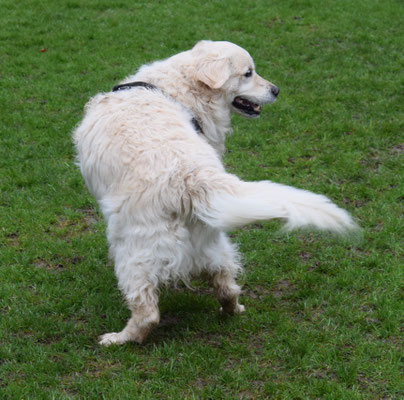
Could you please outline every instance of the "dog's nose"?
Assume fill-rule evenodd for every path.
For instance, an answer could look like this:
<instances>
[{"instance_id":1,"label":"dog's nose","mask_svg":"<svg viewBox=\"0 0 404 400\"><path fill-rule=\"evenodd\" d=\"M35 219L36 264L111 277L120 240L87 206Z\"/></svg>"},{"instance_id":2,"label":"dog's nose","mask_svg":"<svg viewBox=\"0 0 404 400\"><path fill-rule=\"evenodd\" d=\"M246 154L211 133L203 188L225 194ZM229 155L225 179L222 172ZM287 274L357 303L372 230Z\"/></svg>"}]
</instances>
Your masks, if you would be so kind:
<instances>
[{"instance_id":1,"label":"dog's nose","mask_svg":"<svg viewBox=\"0 0 404 400\"><path fill-rule=\"evenodd\" d=\"M278 96L278 95L280 91L280 90L277 86L273 85L271 88L271 92L275 97Z\"/></svg>"}]
</instances>

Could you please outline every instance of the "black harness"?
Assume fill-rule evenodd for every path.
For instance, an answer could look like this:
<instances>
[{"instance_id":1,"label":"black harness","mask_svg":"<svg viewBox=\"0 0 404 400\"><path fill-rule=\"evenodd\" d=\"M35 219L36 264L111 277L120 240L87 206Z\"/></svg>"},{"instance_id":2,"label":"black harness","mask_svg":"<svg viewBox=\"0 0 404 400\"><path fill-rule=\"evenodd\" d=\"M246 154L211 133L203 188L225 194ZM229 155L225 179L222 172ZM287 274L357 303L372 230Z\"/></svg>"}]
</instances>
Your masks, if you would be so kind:
<instances>
[{"instance_id":1,"label":"black harness","mask_svg":"<svg viewBox=\"0 0 404 400\"><path fill-rule=\"evenodd\" d=\"M152 84L146 82L138 81L134 81L136 82L131 82L117 85L113 87L112 91L115 92L124 90L128 90L137 87L142 87L151 90L159 90L159 88ZM197 119L194 117L190 120L193 125L196 132L200 134L204 134L204 133L200 124Z\"/></svg>"},{"instance_id":2,"label":"black harness","mask_svg":"<svg viewBox=\"0 0 404 400\"><path fill-rule=\"evenodd\" d=\"M140 81L135 81L137 82L131 82L123 84L120 84L113 87L112 91L117 91L126 90L130 89L134 87L143 87L147 89L153 90L154 89L158 89L156 86L149 83Z\"/></svg>"}]
</instances>

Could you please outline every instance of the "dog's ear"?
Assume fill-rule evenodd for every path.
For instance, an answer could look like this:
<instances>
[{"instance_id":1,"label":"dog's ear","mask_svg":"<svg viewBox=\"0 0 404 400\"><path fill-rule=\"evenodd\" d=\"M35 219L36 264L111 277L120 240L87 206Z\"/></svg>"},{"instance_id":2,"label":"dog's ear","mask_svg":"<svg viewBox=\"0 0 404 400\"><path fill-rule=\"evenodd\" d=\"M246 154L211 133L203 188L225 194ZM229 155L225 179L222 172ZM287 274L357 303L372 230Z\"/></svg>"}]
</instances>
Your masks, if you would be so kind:
<instances>
[{"instance_id":1,"label":"dog's ear","mask_svg":"<svg viewBox=\"0 0 404 400\"><path fill-rule=\"evenodd\" d=\"M195 79L202 82L208 86L213 89L217 89L221 88L230 77L231 74L230 61L227 57L225 58L207 57L205 56L199 61L195 67Z\"/></svg>"},{"instance_id":2,"label":"dog's ear","mask_svg":"<svg viewBox=\"0 0 404 400\"><path fill-rule=\"evenodd\" d=\"M195 73L195 77L198 81L202 82L208 86L213 89L217 89L221 88L230 77L231 74L230 61L227 57L225 58L212 58L208 59L206 58L196 65Z\"/></svg>"},{"instance_id":3,"label":"dog's ear","mask_svg":"<svg viewBox=\"0 0 404 400\"><path fill-rule=\"evenodd\" d=\"M194 74L194 78L198 81L202 82L208 86L213 89L220 89L231 76L231 65L229 57L221 57L216 55L206 54L201 54L196 59Z\"/></svg>"},{"instance_id":4,"label":"dog's ear","mask_svg":"<svg viewBox=\"0 0 404 400\"><path fill-rule=\"evenodd\" d=\"M205 84L212 89L220 89L231 76L231 63L230 58L218 52L214 45L215 42L207 40L201 40L192 48L192 53L194 57L194 79Z\"/></svg>"}]
</instances>

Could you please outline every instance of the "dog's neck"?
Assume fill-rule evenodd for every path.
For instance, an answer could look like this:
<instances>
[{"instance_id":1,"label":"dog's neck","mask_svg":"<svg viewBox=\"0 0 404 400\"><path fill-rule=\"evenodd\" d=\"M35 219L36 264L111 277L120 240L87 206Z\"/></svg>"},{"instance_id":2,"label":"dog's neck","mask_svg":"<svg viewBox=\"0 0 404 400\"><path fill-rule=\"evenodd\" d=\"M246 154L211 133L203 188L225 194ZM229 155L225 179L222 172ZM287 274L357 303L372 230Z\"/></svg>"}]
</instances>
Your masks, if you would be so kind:
<instances>
[{"instance_id":1,"label":"dog's neck","mask_svg":"<svg viewBox=\"0 0 404 400\"><path fill-rule=\"evenodd\" d=\"M226 134L231 133L231 119L229 107L224 97L206 87L201 83L191 80L191 69L176 61L179 59L175 56L166 60L153 63L154 64L144 66L134 75L127 77L124 82L135 81L143 81L154 85L188 109L193 115L201 126L203 133L202 137L216 150L220 157L225 153L225 142Z\"/></svg>"},{"instance_id":2,"label":"dog's neck","mask_svg":"<svg viewBox=\"0 0 404 400\"><path fill-rule=\"evenodd\" d=\"M200 123L207 141L213 146L220 156L224 155L225 149L225 143L226 135L231 132L231 120L230 113L228 106L223 98L200 91L193 91L187 96L177 95L176 99L190 109L192 113L196 116ZM195 95L195 93L199 93L199 95Z\"/></svg>"}]
</instances>

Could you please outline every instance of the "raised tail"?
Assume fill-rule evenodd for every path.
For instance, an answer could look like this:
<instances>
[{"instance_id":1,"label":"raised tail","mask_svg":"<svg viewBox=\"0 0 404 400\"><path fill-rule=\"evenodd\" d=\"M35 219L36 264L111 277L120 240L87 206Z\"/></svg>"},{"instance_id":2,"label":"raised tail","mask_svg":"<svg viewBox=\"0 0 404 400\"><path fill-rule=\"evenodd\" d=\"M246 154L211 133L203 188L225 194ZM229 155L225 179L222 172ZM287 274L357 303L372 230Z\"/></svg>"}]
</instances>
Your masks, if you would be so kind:
<instances>
[{"instance_id":1,"label":"raised tail","mask_svg":"<svg viewBox=\"0 0 404 400\"><path fill-rule=\"evenodd\" d=\"M224 174L221 178L227 181L223 183L222 190L211 191L204 202L196 202L194 210L199 219L211 226L220 229L226 230L241 226L255 221L275 219L286 220L285 230L290 230L303 227L312 227L322 230L332 231L343 234L357 227L348 213L331 202L327 197L304 190L268 181L252 182L243 182L230 175Z\"/></svg>"}]
</instances>

